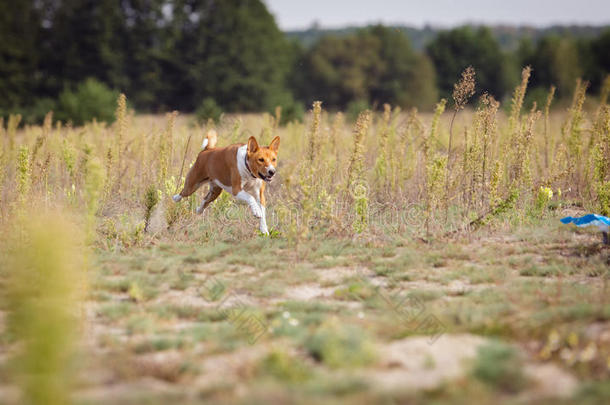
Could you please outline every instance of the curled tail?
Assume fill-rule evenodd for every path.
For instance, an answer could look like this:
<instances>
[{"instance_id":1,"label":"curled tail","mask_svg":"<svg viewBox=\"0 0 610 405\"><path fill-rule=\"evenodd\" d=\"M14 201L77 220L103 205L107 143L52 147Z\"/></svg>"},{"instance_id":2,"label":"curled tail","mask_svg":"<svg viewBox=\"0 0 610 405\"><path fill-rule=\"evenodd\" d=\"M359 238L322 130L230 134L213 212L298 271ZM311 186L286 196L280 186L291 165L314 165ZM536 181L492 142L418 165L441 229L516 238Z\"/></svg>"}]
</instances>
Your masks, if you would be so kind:
<instances>
[{"instance_id":1,"label":"curled tail","mask_svg":"<svg viewBox=\"0 0 610 405\"><path fill-rule=\"evenodd\" d=\"M203 141L202 146L202 150L211 149L215 148L217 141L217 134L215 130L214 129L210 129L207 133L206 137Z\"/></svg>"}]
</instances>

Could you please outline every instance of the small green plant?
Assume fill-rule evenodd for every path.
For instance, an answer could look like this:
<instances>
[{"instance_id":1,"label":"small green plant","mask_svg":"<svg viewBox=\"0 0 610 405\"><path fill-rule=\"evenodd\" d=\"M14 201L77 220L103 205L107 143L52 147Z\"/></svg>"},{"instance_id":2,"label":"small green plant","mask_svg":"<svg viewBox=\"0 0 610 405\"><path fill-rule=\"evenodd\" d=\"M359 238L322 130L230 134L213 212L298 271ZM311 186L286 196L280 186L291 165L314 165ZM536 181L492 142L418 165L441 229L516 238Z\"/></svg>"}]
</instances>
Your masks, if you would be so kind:
<instances>
[{"instance_id":1,"label":"small green plant","mask_svg":"<svg viewBox=\"0 0 610 405\"><path fill-rule=\"evenodd\" d=\"M355 186L356 182L363 180L364 170L364 140L371 124L372 116L370 109L360 113L356 122L354 130L353 143L353 150L350 157L347 175L347 182L346 186L347 190Z\"/></svg>"},{"instance_id":2,"label":"small green plant","mask_svg":"<svg viewBox=\"0 0 610 405\"><path fill-rule=\"evenodd\" d=\"M31 184L31 172L30 163L29 156L30 158L29 149L27 146L24 145L19 148L19 152L17 162L17 174L18 180L17 185L18 199L21 204L28 200Z\"/></svg>"},{"instance_id":3,"label":"small green plant","mask_svg":"<svg viewBox=\"0 0 610 405\"><path fill-rule=\"evenodd\" d=\"M76 159L75 152L73 144L68 141L67 139L63 139L62 143L61 152L61 156L67 172L69 175L70 180L72 184L75 182L76 170L75 172L76 163Z\"/></svg>"},{"instance_id":4,"label":"small green plant","mask_svg":"<svg viewBox=\"0 0 610 405\"><path fill-rule=\"evenodd\" d=\"M351 122L357 121L361 113L367 110L372 109L368 101L363 99L355 100L350 102L347 106L346 111L346 115Z\"/></svg>"},{"instance_id":5,"label":"small green plant","mask_svg":"<svg viewBox=\"0 0 610 405\"><path fill-rule=\"evenodd\" d=\"M159 194L156 187L150 184L145 193L144 199L145 213L145 226L144 230L147 231L152 213L153 210L159 201Z\"/></svg>"},{"instance_id":6,"label":"small green plant","mask_svg":"<svg viewBox=\"0 0 610 405\"><path fill-rule=\"evenodd\" d=\"M131 299L136 302L140 302L144 301L145 298L141 288L140 287L137 283L133 282L134 283L131 283L128 290L128 294L130 298Z\"/></svg>"},{"instance_id":7,"label":"small green plant","mask_svg":"<svg viewBox=\"0 0 610 405\"><path fill-rule=\"evenodd\" d=\"M223 112L221 108L212 97L205 97L196 109L195 114L197 121L202 124L208 122L209 119L216 123L220 122L221 117L222 119Z\"/></svg>"},{"instance_id":8,"label":"small green plant","mask_svg":"<svg viewBox=\"0 0 610 405\"><path fill-rule=\"evenodd\" d=\"M311 376L311 372L305 363L283 351L278 350L274 350L263 359L259 365L259 372L263 374L267 374L279 380L296 383L305 381Z\"/></svg>"},{"instance_id":9,"label":"small green plant","mask_svg":"<svg viewBox=\"0 0 610 405\"><path fill-rule=\"evenodd\" d=\"M534 208L537 215L541 216L548 206L553 196L553 190L549 187L545 187L541 186L538 191L535 202Z\"/></svg>"},{"instance_id":10,"label":"small green plant","mask_svg":"<svg viewBox=\"0 0 610 405\"><path fill-rule=\"evenodd\" d=\"M304 105L300 102L295 100L289 93L281 96L276 102L271 104L273 107L267 110L275 115L276 125L282 126L294 122L302 122L305 114L305 110Z\"/></svg>"},{"instance_id":11,"label":"small green plant","mask_svg":"<svg viewBox=\"0 0 610 405\"><path fill-rule=\"evenodd\" d=\"M313 358L333 368L346 367L354 367L363 366L369 364L374 360L375 356L373 345L363 331L353 326L339 325L336 321L330 320L319 327L305 342L305 347Z\"/></svg>"},{"instance_id":12,"label":"small green plant","mask_svg":"<svg viewBox=\"0 0 610 405\"><path fill-rule=\"evenodd\" d=\"M521 359L515 349L501 342L494 342L481 346L478 350L478 354L472 370L472 375L481 381L499 390L511 393L519 392L526 386L527 382L526 378L523 372Z\"/></svg>"},{"instance_id":13,"label":"small green plant","mask_svg":"<svg viewBox=\"0 0 610 405\"><path fill-rule=\"evenodd\" d=\"M353 189L354 199L354 206L356 217L353 224L354 231L357 233L361 233L365 231L368 225L368 219L369 207L368 203L367 190L365 186L361 184L357 184Z\"/></svg>"},{"instance_id":14,"label":"small green plant","mask_svg":"<svg viewBox=\"0 0 610 405\"><path fill-rule=\"evenodd\" d=\"M500 191L499 189L501 181L503 176L502 167L500 161L496 160L493 167L490 178L489 191L489 206L492 208L499 203L499 195Z\"/></svg>"},{"instance_id":15,"label":"small green plant","mask_svg":"<svg viewBox=\"0 0 610 405\"><path fill-rule=\"evenodd\" d=\"M75 125L80 125L93 120L108 122L112 122L115 117L115 111L116 101L119 95L117 91L112 90L103 83L93 78L89 78L77 86L75 90L65 89L59 96L56 114L57 119L66 121L70 121Z\"/></svg>"}]
</instances>

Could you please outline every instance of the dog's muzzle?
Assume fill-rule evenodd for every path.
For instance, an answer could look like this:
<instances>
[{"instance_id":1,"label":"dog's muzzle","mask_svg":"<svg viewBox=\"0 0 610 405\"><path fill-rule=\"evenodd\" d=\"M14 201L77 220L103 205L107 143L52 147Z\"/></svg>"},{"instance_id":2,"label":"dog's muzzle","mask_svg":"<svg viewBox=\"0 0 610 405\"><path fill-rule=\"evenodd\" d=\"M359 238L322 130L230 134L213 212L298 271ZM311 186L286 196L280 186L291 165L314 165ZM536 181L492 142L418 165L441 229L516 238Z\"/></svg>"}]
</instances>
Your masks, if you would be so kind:
<instances>
[{"instance_id":1,"label":"dog's muzzle","mask_svg":"<svg viewBox=\"0 0 610 405\"><path fill-rule=\"evenodd\" d=\"M274 176L276 172L276 171L272 169L267 172L267 175L265 175L260 172L258 172L259 177L263 180L267 182L270 182Z\"/></svg>"}]
</instances>

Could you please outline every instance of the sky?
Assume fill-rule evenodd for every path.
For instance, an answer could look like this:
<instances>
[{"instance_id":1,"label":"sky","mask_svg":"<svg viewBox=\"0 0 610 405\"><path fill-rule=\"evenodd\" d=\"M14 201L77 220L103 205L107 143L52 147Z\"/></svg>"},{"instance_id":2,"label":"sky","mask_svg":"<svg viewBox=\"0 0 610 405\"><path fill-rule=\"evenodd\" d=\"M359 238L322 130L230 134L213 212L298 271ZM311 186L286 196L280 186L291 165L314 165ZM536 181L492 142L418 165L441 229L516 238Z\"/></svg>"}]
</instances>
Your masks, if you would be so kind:
<instances>
[{"instance_id":1,"label":"sky","mask_svg":"<svg viewBox=\"0 0 610 405\"><path fill-rule=\"evenodd\" d=\"M350 25L364 25L372 23L396 24L422 27L427 24L440 27L449 27L467 23L502 24L544 26L556 24L582 24L603 25L610 24L610 0L264 0L282 30L304 29L316 22L323 28L335 28Z\"/></svg>"}]
</instances>

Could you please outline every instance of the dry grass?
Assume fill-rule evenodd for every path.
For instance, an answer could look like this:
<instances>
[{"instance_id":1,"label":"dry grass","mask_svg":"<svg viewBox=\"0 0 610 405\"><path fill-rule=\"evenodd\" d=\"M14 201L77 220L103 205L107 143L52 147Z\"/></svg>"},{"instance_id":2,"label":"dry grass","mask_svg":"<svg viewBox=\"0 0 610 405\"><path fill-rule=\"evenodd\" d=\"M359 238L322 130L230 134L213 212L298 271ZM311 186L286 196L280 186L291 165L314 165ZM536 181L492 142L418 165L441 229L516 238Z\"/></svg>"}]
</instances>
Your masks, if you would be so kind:
<instances>
[{"instance_id":1,"label":"dry grass","mask_svg":"<svg viewBox=\"0 0 610 405\"><path fill-rule=\"evenodd\" d=\"M569 111L551 110L552 90L544 110L521 111L528 75L527 69L509 107L500 105L488 95L463 110L471 91L472 71L456 89L456 107L446 113L443 99L433 115L384 107L383 113L363 112L354 124L316 104L306 122L278 126L281 110L274 115L229 115L216 125L220 145L244 141L253 134L265 145L277 134L282 138L278 176L267 190L270 237L260 236L251 213L224 192L201 217L194 212L206 189L176 206L170 199L184 180L178 178L185 153L189 165L207 129L174 112L165 117L133 115L120 98L115 125L92 123L76 128L46 119L44 126L16 129L19 117L12 117L3 133L0 161L0 229L3 242L9 240L15 221L24 221L35 212L69 212L94 252L87 263L86 325L75 347L82 353L73 386L77 403L163 403L173 399L183 403L430 402L446 403L504 401L540 402L559 394L564 403L607 401L610 364L610 304L607 297L608 251L600 245L598 235L558 226L557 216L608 210L610 110L602 97L601 105L585 100L585 84L579 86ZM25 336L8 329L5 315L13 314L15 302L2 302L0 322L0 400L17 404L19 376L11 365ZM11 273L33 266L19 257L39 254L27 244L17 249L3 243L2 253L18 265L1 267L0 288L12 291ZM397 348L422 355L417 364L390 359ZM413 372L426 374L426 385L400 384ZM541 381L553 377L565 382L566 390L556 393ZM452 350L464 349L465 356L451 357Z\"/></svg>"}]
</instances>

